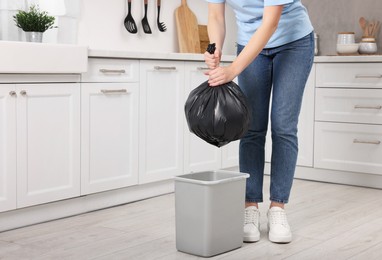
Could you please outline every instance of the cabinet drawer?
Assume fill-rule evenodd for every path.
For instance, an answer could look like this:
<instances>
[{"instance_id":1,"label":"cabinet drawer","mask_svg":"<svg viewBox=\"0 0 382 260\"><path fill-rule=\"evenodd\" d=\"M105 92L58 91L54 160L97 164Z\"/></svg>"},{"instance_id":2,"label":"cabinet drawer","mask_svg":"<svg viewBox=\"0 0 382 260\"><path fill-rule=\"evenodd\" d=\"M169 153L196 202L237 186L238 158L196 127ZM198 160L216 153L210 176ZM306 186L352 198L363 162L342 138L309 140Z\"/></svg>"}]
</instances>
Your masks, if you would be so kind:
<instances>
[{"instance_id":1,"label":"cabinet drawer","mask_svg":"<svg viewBox=\"0 0 382 260\"><path fill-rule=\"evenodd\" d=\"M334 89L318 88L316 91L316 104L315 119L319 121L345 122L354 123L359 123L382 124L382 89Z\"/></svg>"},{"instance_id":2,"label":"cabinet drawer","mask_svg":"<svg viewBox=\"0 0 382 260\"><path fill-rule=\"evenodd\" d=\"M336 123L316 122L315 141L315 152L314 167L319 168L377 174L382 175L382 126L374 125L351 124L341 123Z\"/></svg>"},{"instance_id":3,"label":"cabinet drawer","mask_svg":"<svg viewBox=\"0 0 382 260\"><path fill-rule=\"evenodd\" d=\"M316 80L316 87L328 87L361 88L382 88L382 63L340 63L331 64L327 63L325 64L317 64L316 71L317 75Z\"/></svg>"},{"instance_id":4,"label":"cabinet drawer","mask_svg":"<svg viewBox=\"0 0 382 260\"><path fill-rule=\"evenodd\" d=\"M82 82L139 82L139 60L114 59L89 58L88 71L82 74Z\"/></svg>"}]
</instances>

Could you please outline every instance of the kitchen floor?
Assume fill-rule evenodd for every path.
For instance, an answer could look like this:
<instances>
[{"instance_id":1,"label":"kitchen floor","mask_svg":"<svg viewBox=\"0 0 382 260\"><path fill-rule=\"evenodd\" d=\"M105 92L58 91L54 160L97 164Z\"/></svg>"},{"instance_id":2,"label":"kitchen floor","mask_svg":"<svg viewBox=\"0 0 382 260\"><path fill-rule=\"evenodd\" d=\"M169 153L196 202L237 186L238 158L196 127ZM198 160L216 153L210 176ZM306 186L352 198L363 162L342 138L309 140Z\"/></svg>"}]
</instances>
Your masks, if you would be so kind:
<instances>
[{"instance_id":1,"label":"kitchen floor","mask_svg":"<svg viewBox=\"0 0 382 260\"><path fill-rule=\"evenodd\" d=\"M72 217L0 233L0 259L112 259L163 259L199 259L197 257L178 252L175 247L175 221L174 194L168 194L146 200ZM290 203L286 206L294 237L293 243L287 244L274 244L268 241L266 230L266 210L269 203L261 204L261 239L258 243L244 244L242 248L208 259L230 259L234 260L253 259L362 259L381 259L382 251L382 190L299 180L295 180ZM264 186L265 198L269 197L269 178L267 175Z\"/></svg>"}]
</instances>

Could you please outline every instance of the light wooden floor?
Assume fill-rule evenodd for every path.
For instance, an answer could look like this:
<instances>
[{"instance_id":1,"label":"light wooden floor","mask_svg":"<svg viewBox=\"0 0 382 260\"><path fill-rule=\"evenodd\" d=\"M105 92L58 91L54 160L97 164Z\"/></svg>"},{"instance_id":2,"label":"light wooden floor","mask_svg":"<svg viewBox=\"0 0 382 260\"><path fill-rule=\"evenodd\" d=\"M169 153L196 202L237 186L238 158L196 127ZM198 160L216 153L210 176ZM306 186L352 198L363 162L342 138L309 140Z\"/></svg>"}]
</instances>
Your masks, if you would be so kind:
<instances>
[{"instance_id":1,"label":"light wooden floor","mask_svg":"<svg viewBox=\"0 0 382 260\"><path fill-rule=\"evenodd\" d=\"M163 196L73 217L0 233L0 259L108 259L131 259L135 260L152 259L198 259L197 257L178 252L175 247L174 200L174 193ZM252 244L244 244L242 248L214 257L209 259L239 260L248 259L318 259L322 260L341 259L382 259L382 190L295 180L290 203L287 208L290 223L292 227L294 238L293 242L289 244L274 244L268 241L266 233L266 210L268 203L261 205L261 225L262 236L260 241ZM264 196L268 197L269 178L265 177Z\"/></svg>"}]
</instances>

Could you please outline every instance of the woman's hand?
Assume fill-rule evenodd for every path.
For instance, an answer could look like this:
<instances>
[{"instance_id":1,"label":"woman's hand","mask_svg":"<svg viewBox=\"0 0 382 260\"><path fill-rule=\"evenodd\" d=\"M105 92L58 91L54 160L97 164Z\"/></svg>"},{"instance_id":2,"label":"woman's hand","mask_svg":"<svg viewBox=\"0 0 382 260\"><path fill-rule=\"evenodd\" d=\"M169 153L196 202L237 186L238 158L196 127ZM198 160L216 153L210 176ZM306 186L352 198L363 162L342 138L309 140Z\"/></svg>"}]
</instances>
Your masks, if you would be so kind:
<instances>
[{"instance_id":1,"label":"woman's hand","mask_svg":"<svg viewBox=\"0 0 382 260\"><path fill-rule=\"evenodd\" d=\"M219 66L221 58L221 50L217 49L216 49L214 54L211 54L206 51L204 54L204 56L205 62L209 69L215 69Z\"/></svg>"},{"instance_id":2,"label":"woman's hand","mask_svg":"<svg viewBox=\"0 0 382 260\"><path fill-rule=\"evenodd\" d=\"M207 72L205 74L209 76L209 78L208 82L211 87L215 87L231 81L238 75L235 75L234 71L231 65L227 67L218 67Z\"/></svg>"}]
</instances>

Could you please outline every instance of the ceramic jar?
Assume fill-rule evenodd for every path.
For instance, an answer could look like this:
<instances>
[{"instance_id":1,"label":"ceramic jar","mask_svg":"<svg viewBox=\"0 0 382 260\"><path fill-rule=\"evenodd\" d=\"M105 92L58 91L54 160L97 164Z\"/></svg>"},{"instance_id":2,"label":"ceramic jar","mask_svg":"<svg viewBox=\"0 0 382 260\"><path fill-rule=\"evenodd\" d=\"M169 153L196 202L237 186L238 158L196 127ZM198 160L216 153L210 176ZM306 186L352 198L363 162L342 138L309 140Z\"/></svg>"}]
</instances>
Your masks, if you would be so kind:
<instances>
[{"instance_id":1,"label":"ceramic jar","mask_svg":"<svg viewBox=\"0 0 382 260\"><path fill-rule=\"evenodd\" d=\"M354 44L355 42L355 33L353 32L339 32L337 36L337 44Z\"/></svg>"},{"instance_id":2,"label":"ceramic jar","mask_svg":"<svg viewBox=\"0 0 382 260\"><path fill-rule=\"evenodd\" d=\"M378 49L377 46L375 38L362 38L361 42L360 43L359 49L359 53L364 54L376 54Z\"/></svg>"}]
</instances>

